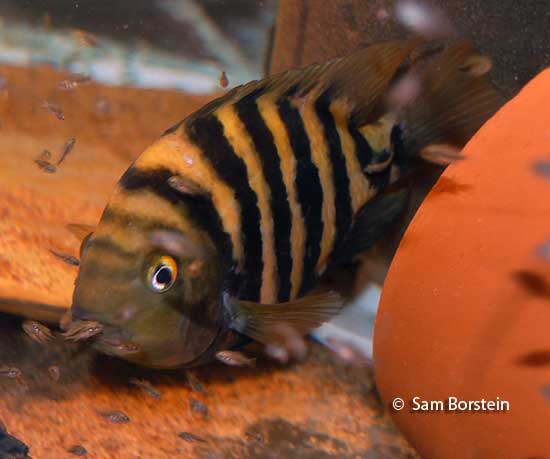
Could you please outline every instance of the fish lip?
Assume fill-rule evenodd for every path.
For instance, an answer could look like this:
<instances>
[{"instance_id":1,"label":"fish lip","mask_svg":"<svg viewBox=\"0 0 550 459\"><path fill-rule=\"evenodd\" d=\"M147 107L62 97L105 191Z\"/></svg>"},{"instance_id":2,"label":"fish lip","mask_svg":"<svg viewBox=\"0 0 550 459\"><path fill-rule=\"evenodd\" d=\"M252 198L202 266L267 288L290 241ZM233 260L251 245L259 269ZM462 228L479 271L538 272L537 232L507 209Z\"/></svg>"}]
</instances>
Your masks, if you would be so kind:
<instances>
[{"instance_id":1,"label":"fish lip","mask_svg":"<svg viewBox=\"0 0 550 459\"><path fill-rule=\"evenodd\" d=\"M141 353L141 349L129 339L121 339L119 334L116 338L112 339L112 337L100 335L93 341L92 346L94 349L100 352L111 356L123 358L127 356Z\"/></svg>"}]
</instances>

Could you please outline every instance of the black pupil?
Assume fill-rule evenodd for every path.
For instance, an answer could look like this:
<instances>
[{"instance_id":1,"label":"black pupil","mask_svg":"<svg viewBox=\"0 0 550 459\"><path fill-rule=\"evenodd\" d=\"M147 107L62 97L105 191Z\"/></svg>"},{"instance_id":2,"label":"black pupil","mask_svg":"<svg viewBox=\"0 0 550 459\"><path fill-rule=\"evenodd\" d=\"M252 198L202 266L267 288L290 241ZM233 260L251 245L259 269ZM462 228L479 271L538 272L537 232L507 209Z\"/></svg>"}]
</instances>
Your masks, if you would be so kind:
<instances>
[{"instance_id":1,"label":"black pupil","mask_svg":"<svg viewBox=\"0 0 550 459\"><path fill-rule=\"evenodd\" d=\"M172 273L170 268L166 266L162 266L158 271L156 277L157 282L160 284L164 285L169 284L172 280Z\"/></svg>"}]
</instances>

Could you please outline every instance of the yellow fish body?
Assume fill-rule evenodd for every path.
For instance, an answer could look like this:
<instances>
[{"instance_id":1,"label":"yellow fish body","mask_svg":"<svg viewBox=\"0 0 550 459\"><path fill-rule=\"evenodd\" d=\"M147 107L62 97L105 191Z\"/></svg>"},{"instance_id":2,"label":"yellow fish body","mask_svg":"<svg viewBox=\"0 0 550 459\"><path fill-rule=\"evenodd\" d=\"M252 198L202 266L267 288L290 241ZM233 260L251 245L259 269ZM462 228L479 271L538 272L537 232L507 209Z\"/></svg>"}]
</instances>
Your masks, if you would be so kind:
<instances>
[{"instance_id":1,"label":"yellow fish body","mask_svg":"<svg viewBox=\"0 0 550 459\"><path fill-rule=\"evenodd\" d=\"M371 246L402 209L404 194L383 195L384 190L404 174L415 157L447 143L459 149L498 107L501 100L483 77L467 69L473 54L469 45L462 43L424 55L418 51L423 45L418 39L372 46L347 57L266 78L237 88L209 104L170 129L132 164L120 181L96 229L83 244L80 270L74 293L72 320L99 322L103 332L94 339L98 349L153 367L173 367L199 364L232 345L240 333L265 343L273 339L275 326L285 322L303 334L336 313L342 304L336 293L311 293L327 269ZM386 103L388 93L404 78L413 76L419 88L412 101L399 106Z\"/></svg>"}]
</instances>

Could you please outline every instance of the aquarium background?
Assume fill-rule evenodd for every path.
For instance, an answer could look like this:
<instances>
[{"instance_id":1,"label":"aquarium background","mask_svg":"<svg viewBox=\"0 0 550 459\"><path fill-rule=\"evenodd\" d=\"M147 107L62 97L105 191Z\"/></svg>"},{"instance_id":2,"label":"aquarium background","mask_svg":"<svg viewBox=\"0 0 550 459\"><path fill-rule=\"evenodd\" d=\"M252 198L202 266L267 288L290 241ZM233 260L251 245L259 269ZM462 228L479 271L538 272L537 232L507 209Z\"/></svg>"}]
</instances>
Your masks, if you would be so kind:
<instances>
[{"instance_id":1,"label":"aquarium background","mask_svg":"<svg viewBox=\"0 0 550 459\"><path fill-rule=\"evenodd\" d=\"M102 2L88 1L15 1L2 1L2 17L0 61L18 65L36 65L45 64L89 75L96 81L112 85L174 88L196 93L212 91L217 88L221 71L225 71L231 78L231 84L237 85L257 78L265 72L270 40L272 36L277 4L274 0L258 2L239 0L228 2L216 0L194 1L166 0L150 1L146 0Z\"/></svg>"},{"instance_id":2,"label":"aquarium background","mask_svg":"<svg viewBox=\"0 0 550 459\"><path fill-rule=\"evenodd\" d=\"M77 257L79 242L64 229L67 221L95 225L115 184L128 165L165 130L218 95L253 78L349 53L374 42L408 36L411 32L395 19L395 2L379 0L184 0L42 1L0 0L0 311L0 415L7 431L30 447L30 458L65 457L74 446L84 446L90 458L154 458L177 457L218 458L328 458L407 459L419 457L394 425L376 389L371 359L373 327L381 288L364 283L369 270L359 265L332 280L348 292L352 300L348 311L315 333L305 361L282 366L261 357L254 368L231 368L216 364L186 372L155 372L90 352L57 339L43 347L22 333L23 318L37 319L53 327L70 304L76 270L51 254L51 250ZM546 1L449 0L424 2L444 12L458 36L472 38L476 46L493 60L492 81L509 98L550 63L550 11ZM70 138L77 139L73 151L55 174L47 174L34 163L46 149L57 158ZM68 91L58 86L75 75L89 75L91 79ZM129 422L114 424L103 414L117 411L127 414ZM131 381L146 380L161 393L159 399ZM351 345L341 351L326 346L331 336ZM437 177L436 173L418 195L418 205ZM19 378L6 377L8 367L20 370ZM405 224L388 244L395 249ZM345 360L347 352L357 352L358 359ZM189 441L189 432L202 440Z\"/></svg>"}]
</instances>

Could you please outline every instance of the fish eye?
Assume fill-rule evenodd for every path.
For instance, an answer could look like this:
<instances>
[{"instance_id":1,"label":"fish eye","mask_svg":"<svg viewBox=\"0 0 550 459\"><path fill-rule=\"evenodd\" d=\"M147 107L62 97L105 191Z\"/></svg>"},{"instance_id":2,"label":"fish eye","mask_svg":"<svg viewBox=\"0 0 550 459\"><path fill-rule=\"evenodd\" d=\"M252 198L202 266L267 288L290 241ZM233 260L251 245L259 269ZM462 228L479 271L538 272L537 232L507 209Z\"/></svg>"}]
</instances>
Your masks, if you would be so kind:
<instances>
[{"instance_id":1,"label":"fish eye","mask_svg":"<svg viewBox=\"0 0 550 459\"><path fill-rule=\"evenodd\" d=\"M176 261L171 256L160 256L149 267L147 275L147 282L152 291L159 293L164 292L171 288L177 278L178 268Z\"/></svg>"}]
</instances>

